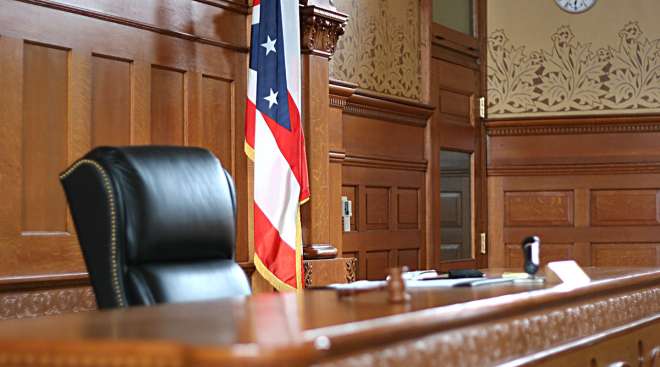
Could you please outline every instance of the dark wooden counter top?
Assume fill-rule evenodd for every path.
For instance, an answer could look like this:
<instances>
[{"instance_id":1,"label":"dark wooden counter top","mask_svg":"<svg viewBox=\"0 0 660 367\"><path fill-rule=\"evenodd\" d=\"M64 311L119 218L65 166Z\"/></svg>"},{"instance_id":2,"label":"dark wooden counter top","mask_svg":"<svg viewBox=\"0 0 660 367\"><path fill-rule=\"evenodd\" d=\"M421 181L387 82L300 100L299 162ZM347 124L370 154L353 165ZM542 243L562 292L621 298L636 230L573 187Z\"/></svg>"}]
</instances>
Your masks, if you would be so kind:
<instances>
[{"instance_id":1,"label":"dark wooden counter top","mask_svg":"<svg viewBox=\"0 0 660 367\"><path fill-rule=\"evenodd\" d=\"M29 350L53 347L76 350L113 348L113 345L129 354L136 348L164 348L163 356L171 354L171 362L193 359L200 361L223 363L227 362L303 364L414 338L536 311L645 288L660 288L660 269L606 268L590 268L586 270L593 280L589 285L573 288L551 285L495 285L470 288L432 288L411 290L412 300L406 304L389 304L384 290L339 299L332 290L308 290L299 294L262 294L250 297L210 302L165 305L106 311L99 311L33 319L0 322L0 363L2 351ZM497 274L502 271L492 270L488 274Z\"/></svg>"}]
</instances>

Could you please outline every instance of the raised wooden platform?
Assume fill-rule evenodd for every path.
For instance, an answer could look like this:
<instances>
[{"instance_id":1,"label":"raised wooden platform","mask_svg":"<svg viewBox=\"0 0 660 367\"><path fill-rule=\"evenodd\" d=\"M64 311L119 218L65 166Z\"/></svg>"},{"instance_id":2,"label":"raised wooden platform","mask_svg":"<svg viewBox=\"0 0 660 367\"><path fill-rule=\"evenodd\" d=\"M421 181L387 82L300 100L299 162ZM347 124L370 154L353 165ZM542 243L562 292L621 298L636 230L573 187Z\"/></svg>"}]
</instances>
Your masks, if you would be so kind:
<instances>
[{"instance_id":1,"label":"raised wooden platform","mask_svg":"<svg viewBox=\"0 0 660 367\"><path fill-rule=\"evenodd\" d=\"M22 366L33 365L38 361L40 366L68 365L105 366L174 366L275 365L298 366L307 365L330 366L488 366L492 365L605 366L618 362L652 367L660 346L660 269L592 268L587 270L594 281L586 286L571 288L551 285L497 285L472 288L432 288L411 290L412 300L406 304L389 304L386 292L372 292L344 298L329 290L309 290L299 294L265 294L223 301L143 307L103 312L90 312L29 320L4 321L0 325L0 365Z\"/></svg>"}]
</instances>

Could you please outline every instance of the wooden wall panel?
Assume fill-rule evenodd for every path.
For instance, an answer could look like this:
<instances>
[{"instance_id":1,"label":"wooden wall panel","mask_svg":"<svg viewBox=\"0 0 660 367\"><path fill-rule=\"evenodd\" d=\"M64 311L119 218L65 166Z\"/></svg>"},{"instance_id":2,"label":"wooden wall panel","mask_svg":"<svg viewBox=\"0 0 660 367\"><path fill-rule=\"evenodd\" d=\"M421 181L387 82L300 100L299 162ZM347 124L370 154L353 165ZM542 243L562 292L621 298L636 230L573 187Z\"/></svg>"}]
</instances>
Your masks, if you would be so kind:
<instances>
[{"instance_id":1,"label":"wooden wall panel","mask_svg":"<svg viewBox=\"0 0 660 367\"><path fill-rule=\"evenodd\" d=\"M460 122L469 124L473 106L471 103L471 95L463 94L445 90L439 91L440 97L440 101L439 112L445 114L455 116Z\"/></svg>"},{"instance_id":2,"label":"wooden wall panel","mask_svg":"<svg viewBox=\"0 0 660 367\"><path fill-rule=\"evenodd\" d=\"M397 191L397 219L396 224L398 229L419 229L419 207L420 203L419 198L419 190L414 188L407 188L399 187Z\"/></svg>"},{"instance_id":3,"label":"wooden wall panel","mask_svg":"<svg viewBox=\"0 0 660 367\"><path fill-rule=\"evenodd\" d=\"M159 145L184 145L184 72L156 66L152 67L151 82L151 143Z\"/></svg>"},{"instance_id":4,"label":"wooden wall panel","mask_svg":"<svg viewBox=\"0 0 660 367\"><path fill-rule=\"evenodd\" d=\"M401 124L394 124L384 120L344 114L344 127L343 131L344 147L349 154L356 155L362 155L388 157L396 160L413 161L419 161L424 159L424 138L419 127L409 126Z\"/></svg>"},{"instance_id":5,"label":"wooden wall panel","mask_svg":"<svg viewBox=\"0 0 660 367\"><path fill-rule=\"evenodd\" d=\"M597 266L629 266L654 267L660 264L660 243L592 243L592 265Z\"/></svg>"},{"instance_id":6,"label":"wooden wall panel","mask_svg":"<svg viewBox=\"0 0 660 367\"><path fill-rule=\"evenodd\" d=\"M591 224L595 226L611 226L616 225L620 226L633 225L656 225L660 224L660 192L657 190L591 190Z\"/></svg>"},{"instance_id":7,"label":"wooden wall panel","mask_svg":"<svg viewBox=\"0 0 660 367\"><path fill-rule=\"evenodd\" d=\"M341 112L340 116L332 116L341 129L331 124L330 131L330 161L334 164L341 164L341 194L353 202L353 216L351 220L351 231L342 233L341 250L343 255L358 258L358 279L384 279L388 272L388 268L405 265L413 269L427 267L426 228L426 194L427 166L425 145L427 122L434 108L427 105L356 89L353 84L331 80L330 99L331 110Z\"/></svg>"},{"instance_id":8,"label":"wooden wall panel","mask_svg":"<svg viewBox=\"0 0 660 367\"><path fill-rule=\"evenodd\" d=\"M660 231L659 185L660 179L660 141L656 136L660 130L660 118L656 116L633 117L577 117L569 119L545 119L489 122L487 127L489 156L488 168L489 266L520 265L518 245L528 235L539 235L542 241L541 257L545 259L558 259L571 258L586 266L660 266L657 241Z\"/></svg>"},{"instance_id":9,"label":"wooden wall panel","mask_svg":"<svg viewBox=\"0 0 660 367\"><path fill-rule=\"evenodd\" d=\"M22 165L23 169L22 186L23 199L22 204L22 232L58 232L62 233L66 231L66 204L58 179L59 174L67 165L67 134L68 128L67 113L68 51L50 46L27 43L24 46L23 83L23 106Z\"/></svg>"},{"instance_id":10,"label":"wooden wall panel","mask_svg":"<svg viewBox=\"0 0 660 367\"><path fill-rule=\"evenodd\" d=\"M412 268L419 268L424 262L424 185L425 173L418 171L355 166L345 164L342 173L344 195L355 195L353 213L356 226L352 226L351 232L344 232L342 242L344 255L356 256L359 260L358 271L359 279L382 279L388 268L403 263Z\"/></svg>"},{"instance_id":11,"label":"wooden wall panel","mask_svg":"<svg viewBox=\"0 0 660 367\"><path fill-rule=\"evenodd\" d=\"M94 54L92 58L92 133L92 146L110 145L118 146L129 145L131 141L131 61L111 58Z\"/></svg>"},{"instance_id":12,"label":"wooden wall panel","mask_svg":"<svg viewBox=\"0 0 660 367\"><path fill-rule=\"evenodd\" d=\"M570 191L538 191L512 192L504 191L504 198L505 211L504 220L505 226L569 226L573 224L573 193Z\"/></svg>"},{"instance_id":13,"label":"wooden wall panel","mask_svg":"<svg viewBox=\"0 0 660 367\"><path fill-rule=\"evenodd\" d=\"M389 251L368 251L365 256L366 280L384 280L388 274L388 269L390 266Z\"/></svg>"},{"instance_id":14,"label":"wooden wall panel","mask_svg":"<svg viewBox=\"0 0 660 367\"><path fill-rule=\"evenodd\" d=\"M404 266L408 267L409 270L412 271L419 269L419 251L416 249L408 249L404 250L399 250L397 253L398 258L397 261L397 266L403 267Z\"/></svg>"},{"instance_id":15,"label":"wooden wall panel","mask_svg":"<svg viewBox=\"0 0 660 367\"><path fill-rule=\"evenodd\" d=\"M246 86L248 41L246 26L248 7L246 1L144 0L137 7L132 0L44 0L36 1L13 0L0 2L0 119L2 126L0 173L0 259L0 295L8 289L19 299L37 284L44 294L69 294L57 291L71 286L53 280L73 274L84 280L86 272L57 174L96 145L156 144L201 145L218 154L236 182L238 199L237 257L249 269L247 222L247 161L243 153L244 98L235 98ZM88 309L72 304L58 311Z\"/></svg>"},{"instance_id":16,"label":"wooden wall panel","mask_svg":"<svg viewBox=\"0 0 660 367\"><path fill-rule=\"evenodd\" d=\"M230 170L232 159L232 149L234 118L233 104L234 94L234 86L231 80L227 80L220 78L204 75L202 78L202 99L201 145L210 147L214 154L220 158L224 167Z\"/></svg>"},{"instance_id":17,"label":"wooden wall panel","mask_svg":"<svg viewBox=\"0 0 660 367\"><path fill-rule=\"evenodd\" d=\"M388 187L383 187L365 186L365 202L366 228L367 230L388 229L390 220L389 221L391 205L390 204L390 191Z\"/></svg>"}]
</instances>

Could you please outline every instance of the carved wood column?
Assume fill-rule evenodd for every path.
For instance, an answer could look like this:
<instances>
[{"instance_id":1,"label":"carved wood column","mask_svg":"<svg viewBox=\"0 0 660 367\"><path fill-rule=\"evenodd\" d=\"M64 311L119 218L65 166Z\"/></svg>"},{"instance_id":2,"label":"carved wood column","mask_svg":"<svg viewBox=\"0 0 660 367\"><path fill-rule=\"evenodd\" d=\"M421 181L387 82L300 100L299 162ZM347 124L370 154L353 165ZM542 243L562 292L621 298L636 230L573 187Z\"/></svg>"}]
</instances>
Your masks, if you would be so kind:
<instances>
[{"instance_id":1,"label":"carved wood column","mask_svg":"<svg viewBox=\"0 0 660 367\"><path fill-rule=\"evenodd\" d=\"M330 113L328 68L329 60L335 50L338 38L344 33L344 29L348 16L337 11L330 0L301 0L300 18L301 26L302 80L303 98L302 117L305 130L306 148L308 157L309 177L311 196L310 202L302 207L302 224L305 259L334 258L338 251L330 242L330 205L339 204L332 202L330 192L329 139L328 117Z\"/></svg>"}]
</instances>

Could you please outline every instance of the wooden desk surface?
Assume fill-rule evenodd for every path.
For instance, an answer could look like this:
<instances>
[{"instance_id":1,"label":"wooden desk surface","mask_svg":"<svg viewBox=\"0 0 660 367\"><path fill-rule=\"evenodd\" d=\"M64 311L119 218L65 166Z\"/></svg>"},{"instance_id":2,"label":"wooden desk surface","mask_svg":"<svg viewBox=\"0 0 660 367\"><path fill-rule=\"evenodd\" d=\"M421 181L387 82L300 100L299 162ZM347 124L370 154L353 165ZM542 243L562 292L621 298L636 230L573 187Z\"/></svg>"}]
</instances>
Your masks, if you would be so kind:
<instances>
[{"instance_id":1,"label":"wooden desk surface","mask_svg":"<svg viewBox=\"0 0 660 367\"><path fill-rule=\"evenodd\" d=\"M536 312L550 312L565 306L644 289L651 289L650 297L660 297L660 269L618 268L588 268L587 271L594 281L586 286L570 289L546 285L496 285L471 288L435 288L411 290L412 300L406 304L389 304L384 291L367 293L340 299L333 290L309 290L299 294L261 294L256 296L211 302L166 305L64 315L27 320L4 321L0 323L0 367L4 361L45 358L69 358L73 364L73 354L83 358L123 358L127 366L136 359L144 365L222 365L226 363L249 365L267 364L302 365L347 355L358 351L482 324ZM660 305L647 306L655 318L660 312Z\"/></svg>"}]
</instances>

